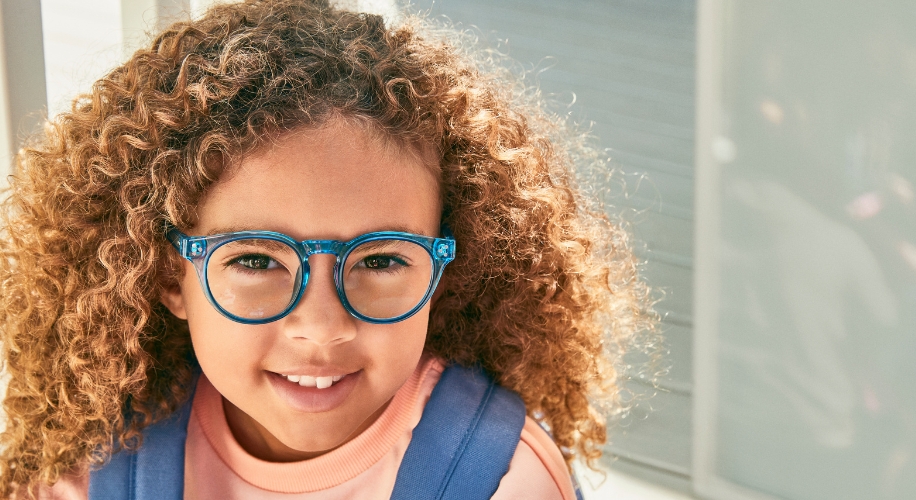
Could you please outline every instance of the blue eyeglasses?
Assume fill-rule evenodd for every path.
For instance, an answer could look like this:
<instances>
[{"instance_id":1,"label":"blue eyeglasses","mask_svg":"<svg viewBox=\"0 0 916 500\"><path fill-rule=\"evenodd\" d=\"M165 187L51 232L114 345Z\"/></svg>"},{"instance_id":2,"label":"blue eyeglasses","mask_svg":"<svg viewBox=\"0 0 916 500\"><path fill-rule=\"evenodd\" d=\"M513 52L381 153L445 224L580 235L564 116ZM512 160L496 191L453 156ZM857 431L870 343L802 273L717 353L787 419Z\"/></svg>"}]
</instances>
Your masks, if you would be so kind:
<instances>
[{"instance_id":1,"label":"blue eyeglasses","mask_svg":"<svg viewBox=\"0 0 916 500\"><path fill-rule=\"evenodd\" d=\"M310 273L308 258L315 254L335 254L334 278L337 294L344 308L355 318L372 323L394 323L408 318L418 311L429 301L447 264L454 259L456 248L453 237L435 238L403 232L387 231L368 233L346 242L331 240L313 240L297 241L285 234L267 231L245 231L206 236L188 236L170 225L165 235L182 256L193 264L206 297L213 307L229 319L246 324L263 324L283 318L293 310L303 295Z\"/></svg>"}]
</instances>

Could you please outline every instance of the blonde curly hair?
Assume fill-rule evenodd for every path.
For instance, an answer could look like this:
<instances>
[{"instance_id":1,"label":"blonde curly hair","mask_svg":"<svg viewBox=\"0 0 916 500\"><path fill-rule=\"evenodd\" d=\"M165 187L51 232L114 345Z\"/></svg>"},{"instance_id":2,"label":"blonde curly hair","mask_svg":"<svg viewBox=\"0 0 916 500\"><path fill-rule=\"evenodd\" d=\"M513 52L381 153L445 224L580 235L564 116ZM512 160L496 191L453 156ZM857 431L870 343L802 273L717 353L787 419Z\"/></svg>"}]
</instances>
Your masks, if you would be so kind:
<instances>
[{"instance_id":1,"label":"blonde curly hair","mask_svg":"<svg viewBox=\"0 0 916 500\"><path fill-rule=\"evenodd\" d=\"M460 250L440 284L444 291L432 307L426 350L454 363L482 365L500 384L521 394L529 412L546 420L563 452L594 460L606 438L605 420L592 402L619 403L615 364L636 334L652 326L648 289L639 278L626 233L583 198L573 183L571 149L576 139L562 139L564 127L533 99L517 99L517 90L423 21L411 18L390 30L380 17L337 10L321 0L251 0L213 8L199 20L175 23L73 102L72 109L47 124L44 133L20 153L3 208L0 241L0 325L8 386L3 404L8 422L0 438L0 497L57 481L62 473L105 461L115 449L139 447L142 429L174 411L186 398L195 360L186 323L171 315L160 302L160 290L175 284L182 267L163 235L164 224L193 227L197 202L224 169L295 128L319 125L331 115L365 118L395 139L432 145L438 153L445 222L453 231Z\"/></svg>"}]
</instances>

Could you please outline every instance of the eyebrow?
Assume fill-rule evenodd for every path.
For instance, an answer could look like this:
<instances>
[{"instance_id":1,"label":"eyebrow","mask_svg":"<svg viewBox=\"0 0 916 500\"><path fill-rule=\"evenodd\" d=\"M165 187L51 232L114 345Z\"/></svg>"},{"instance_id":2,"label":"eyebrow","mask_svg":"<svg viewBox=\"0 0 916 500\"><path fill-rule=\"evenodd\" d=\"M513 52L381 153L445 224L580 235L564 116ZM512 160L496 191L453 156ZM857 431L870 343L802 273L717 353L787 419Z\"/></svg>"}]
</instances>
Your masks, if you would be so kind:
<instances>
[{"instance_id":1,"label":"eyebrow","mask_svg":"<svg viewBox=\"0 0 916 500\"><path fill-rule=\"evenodd\" d=\"M403 247L412 243L408 241L398 240L377 240L360 244L358 247L363 252L369 252L382 250L392 248Z\"/></svg>"},{"instance_id":2,"label":"eyebrow","mask_svg":"<svg viewBox=\"0 0 916 500\"><path fill-rule=\"evenodd\" d=\"M204 234L204 236L211 236L239 232L248 231L252 231L253 229L248 228L240 226L223 226L212 229Z\"/></svg>"},{"instance_id":3,"label":"eyebrow","mask_svg":"<svg viewBox=\"0 0 916 500\"><path fill-rule=\"evenodd\" d=\"M291 250L289 246L278 241L265 239L253 239L249 240L238 240L227 243L224 247L232 248L237 247L252 247L275 251Z\"/></svg>"},{"instance_id":4,"label":"eyebrow","mask_svg":"<svg viewBox=\"0 0 916 500\"><path fill-rule=\"evenodd\" d=\"M222 226L214 228L204 234L204 236L209 236L246 231L263 231L263 229L256 228L248 226L242 226L237 225L233 226ZM419 235L430 236L419 230L405 225L395 224L396 225L381 226L380 228L369 231L363 234L385 231L404 232ZM342 241L348 241L353 238L339 240ZM433 237L438 237L438 235L433 235ZM354 238L360 235L354 235Z\"/></svg>"},{"instance_id":5,"label":"eyebrow","mask_svg":"<svg viewBox=\"0 0 916 500\"><path fill-rule=\"evenodd\" d=\"M369 232L389 231L410 233L413 234L427 236L423 231L416 228L412 228L407 226L399 225L392 226L387 226L381 229Z\"/></svg>"}]
</instances>

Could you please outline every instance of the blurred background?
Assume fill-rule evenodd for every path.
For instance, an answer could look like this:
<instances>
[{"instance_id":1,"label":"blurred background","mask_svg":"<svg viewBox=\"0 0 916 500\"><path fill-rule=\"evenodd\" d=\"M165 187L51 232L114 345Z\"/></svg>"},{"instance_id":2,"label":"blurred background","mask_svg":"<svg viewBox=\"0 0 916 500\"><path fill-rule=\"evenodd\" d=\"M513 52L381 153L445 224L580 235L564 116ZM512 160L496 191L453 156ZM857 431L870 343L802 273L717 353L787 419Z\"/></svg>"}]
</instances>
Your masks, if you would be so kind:
<instances>
[{"instance_id":1,"label":"blurred background","mask_svg":"<svg viewBox=\"0 0 916 500\"><path fill-rule=\"evenodd\" d=\"M644 379L635 359L627 384L635 406L612 426L601 474L578 467L587 499L853 499L916 498L916 187L916 10L910 1L744 0L417 0L405 9L445 19L512 59L512 70L540 89L557 112L590 129L616 175L608 186L596 186L614 216L632 226L647 281L664 295L658 305L668 352L662 373ZM144 42L148 33L175 20L200 15L214 0L0 0L0 166L9 170L13 151L45 119L69 108L70 101ZM399 0L341 0L343 4L396 19L406 6Z\"/></svg>"}]
</instances>

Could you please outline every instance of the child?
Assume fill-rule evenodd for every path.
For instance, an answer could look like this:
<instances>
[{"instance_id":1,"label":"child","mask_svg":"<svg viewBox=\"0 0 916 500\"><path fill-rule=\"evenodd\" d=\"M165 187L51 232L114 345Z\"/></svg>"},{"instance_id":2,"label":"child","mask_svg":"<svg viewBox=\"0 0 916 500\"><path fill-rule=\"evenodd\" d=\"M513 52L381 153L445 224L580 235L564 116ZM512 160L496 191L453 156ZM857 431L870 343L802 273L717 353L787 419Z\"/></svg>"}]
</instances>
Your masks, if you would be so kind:
<instances>
[{"instance_id":1,"label":"child","mask_svg":"<svg viewBox=\"0 0 916 500\"><path fill-rule=\"evenodd\" d=\"M507 83L480 71L450 43L425 33L416 19L392 29L376 16L337 11L320 0L253 0L212 8L202 19L175 24L74 102L72 111L49 123L43 140L21 152L5 206L2 270L2 345L10 380L4 402L0 497L120 498L117 488L162 488L156 498L417 498L426 473L446 477L436 489L446 497L485 482L494 498L573 498L566 458L598 458L606 426L590 401L616 401L614 361L633 334L649 325L646 287L638 280L625 233L588 209L572 185L564 144L546 139L551 123L538 106L513 104ZM494 430L492 441L450 423L463 415ZM438 454L457 435L454 468L446 470ZM460 402L479 391L481 405L469 413ZM526 413L540 417L551 428L550 438ZM504 389L491 386L482 370Z\"/></svg>"}]
</instances>

